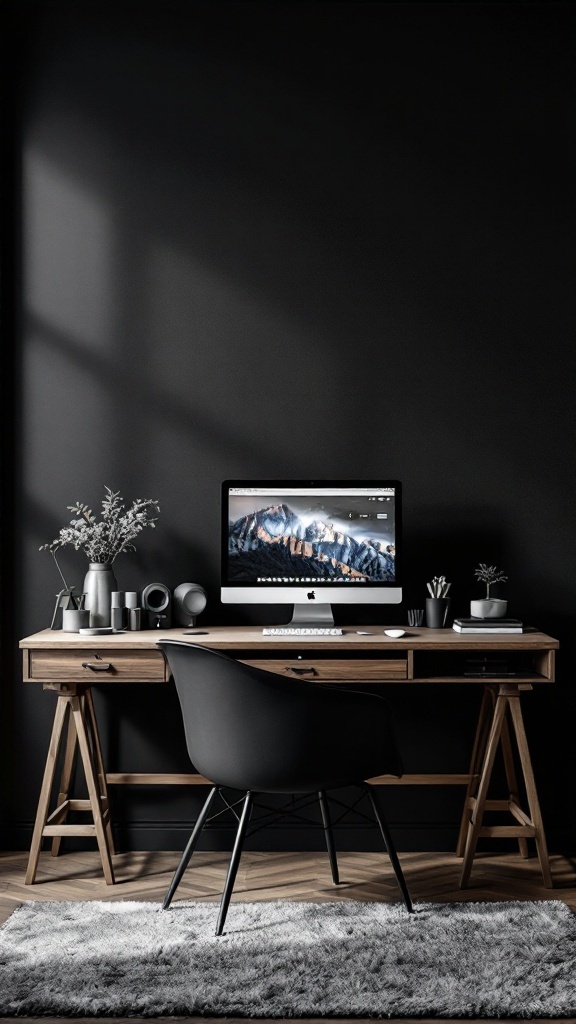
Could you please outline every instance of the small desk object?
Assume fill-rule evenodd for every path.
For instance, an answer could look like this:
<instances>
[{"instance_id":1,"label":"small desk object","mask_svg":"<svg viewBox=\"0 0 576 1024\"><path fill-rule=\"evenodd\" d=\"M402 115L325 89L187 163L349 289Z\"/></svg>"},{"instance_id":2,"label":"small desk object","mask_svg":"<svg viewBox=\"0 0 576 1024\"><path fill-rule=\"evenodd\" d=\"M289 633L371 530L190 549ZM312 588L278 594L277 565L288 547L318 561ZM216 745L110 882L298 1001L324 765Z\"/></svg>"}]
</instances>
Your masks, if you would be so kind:
<instances>
[{"instance_id":1,"label":"small desk object","mask_svg":"<svg viewBox=\"0 0 576 1024\"><path fill-rule=\"evenodd\" d=\"M521 697L538 684L554 683L556 639L532 629L520 634L462 634L449 629L410 628L401 639L388 638L380 625L358 633L358 627L344 627L342 636L264 636L259 627L206 627L200 634L181 629L144 631L89 637L47 629L21 640L25 683L38 683L57 696L53 729L42 783L25 882L34 883L43 836L52 840L52 855L57 856L62 836L95 836L99 848L106 883L114 884L113 853L108 787L112 784L206 784L207 780L196 774L107 773L104 765L91 689L95 684L166 683L170 679L163 655L156 645L160 638L179 639L229 653L247 664L267 669L289 678L304 678L332 684L367 684L483 686L483 694L469 770L464 774L405 775L400 779L384 776L370 781L385 785L464 785L466 792L456 854L462 858L461 887L467 886L479 837L516 838L521 856L528 856L527 838L534 838L545 887L552 887L546 841L521 708ZM496 753L502 751L508 793L501 799L487 799ZM70 798L74 759L78 748L88 788L88 800ZM512 816L514 824L484 825L484 811L506 811ZM66 738L55 809L50 807L64 734ZM92 820L80 825L66 822L70 811L88 811ZM524 809L515 766L515 750L525 792Z\"/></svg>"}]
</instances>

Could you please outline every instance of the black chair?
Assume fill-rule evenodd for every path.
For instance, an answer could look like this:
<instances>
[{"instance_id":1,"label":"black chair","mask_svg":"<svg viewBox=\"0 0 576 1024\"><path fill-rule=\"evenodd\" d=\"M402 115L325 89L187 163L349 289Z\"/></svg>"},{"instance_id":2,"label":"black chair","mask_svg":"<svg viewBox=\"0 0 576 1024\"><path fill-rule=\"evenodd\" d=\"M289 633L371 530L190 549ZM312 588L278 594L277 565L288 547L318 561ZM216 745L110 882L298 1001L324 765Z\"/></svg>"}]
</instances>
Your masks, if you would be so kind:
<instances>
[{"instance_id":1,"label":"black chair","mask_svg":"<svg viewBox=\"0 0 576 1024\"><path fill-rule=\"evenodd\" d=\"M180 861L162 907L167 909L181 880L207 819L216 794L227 788L244 791L243 804L220 907L216 935L221 935L256 794L318 794L334 884L338 884L339 878L326 792L354 785L362 786L368 795L408 912L413 913L412 903L384 815L375 799L375 788L364 781L382 774L402 775L402 768L387 703L377 695L298 679L286 679L278 674L245 665L224 654L182 641L160 640L157 645L164 653L173 676L182 709L188 753L195 768L213 784Z\"/></svg>"}]
</instances>

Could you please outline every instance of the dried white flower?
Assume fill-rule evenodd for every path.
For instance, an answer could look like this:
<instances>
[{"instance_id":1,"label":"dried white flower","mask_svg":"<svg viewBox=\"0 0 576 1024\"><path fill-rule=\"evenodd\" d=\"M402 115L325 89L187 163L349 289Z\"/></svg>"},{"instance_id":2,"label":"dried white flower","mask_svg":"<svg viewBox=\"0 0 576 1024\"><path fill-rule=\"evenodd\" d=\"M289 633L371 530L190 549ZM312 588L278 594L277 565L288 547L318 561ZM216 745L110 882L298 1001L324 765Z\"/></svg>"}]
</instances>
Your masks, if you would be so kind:
<instances>
[{"instance_id":1,"label":"dried white flower","mask_svg":"<svg viewBox=\"0 0 576 1024\"><path fill-rule=\"evenodd\" d=\"M112 563L121 551L136 550L132 542L139 533L148 526L154 528L157 519L151 517L151 511L160 512L158 501L150 499L136 499L127 510L119 491L115 492L105 486L106 495L102 501L102 517L99 522L88 506L80 502L68 507L75 517L70 521L70 525L61 529L59 535L52 543L41 546L40 550L48 550L54 555L57 550L66 545L71 545L77 550L82 550L91 562Z\"/></svg>"}]
</instances>

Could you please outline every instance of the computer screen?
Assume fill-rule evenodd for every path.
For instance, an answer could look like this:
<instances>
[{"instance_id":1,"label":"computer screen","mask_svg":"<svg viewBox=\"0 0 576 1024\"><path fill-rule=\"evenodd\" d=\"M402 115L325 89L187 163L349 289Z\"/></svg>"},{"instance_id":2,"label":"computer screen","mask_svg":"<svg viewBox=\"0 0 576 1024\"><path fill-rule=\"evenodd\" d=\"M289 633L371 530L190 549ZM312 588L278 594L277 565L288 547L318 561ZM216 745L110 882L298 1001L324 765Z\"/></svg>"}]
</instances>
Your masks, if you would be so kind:
<instances>
[{"instance_id":1,"label":"computer screen","mask_svg":"<svg viewBox=\"0 0 576 1024\"><path fill-rule=\"evenodd\" d=\"M401 486L398 481L356 482L302 481L280 482L224 481L222 495L222 599L223 603L294 604L294 623L334 622L330 606L335 603L365 604L398 603L402 600L401 577Z\"/></svg>"}]
</instances>

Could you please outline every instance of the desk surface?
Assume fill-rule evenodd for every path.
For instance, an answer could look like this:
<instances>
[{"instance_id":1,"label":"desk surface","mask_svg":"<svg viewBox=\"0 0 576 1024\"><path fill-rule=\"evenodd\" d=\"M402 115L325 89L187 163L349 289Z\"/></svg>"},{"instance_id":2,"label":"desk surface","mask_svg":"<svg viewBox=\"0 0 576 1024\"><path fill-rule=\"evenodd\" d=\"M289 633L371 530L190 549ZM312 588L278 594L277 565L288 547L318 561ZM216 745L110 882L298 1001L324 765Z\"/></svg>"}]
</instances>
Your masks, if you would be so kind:
<instances>
[{"instance_id":1,"label":"desk surface","mask_svg":"<svg viewBox=\"0 0 576 1024\"><path fill-rule=\"evenodd\" d=\"M449 651L480 650L549 651L559 649L558 640L535 629L519 634L463 634L450 629L409 628L402 638L394 639L384 636L384 626L370 627L344 626L341 636L264 636L260 626L236 626L204 627L198 626L197 630L181 629L132 631L96 636L87 636L55 630L46 629L22 639L19 647L23 649L70 649L76 647L106 649L152 649L160 639L178 639L216 649L228 649L289 650L293 648L313 648L317 650L344 651L384 651L435 650ZM372 635L358 635L358 629L374 630Z\"/></svg>"}]
</instances>

